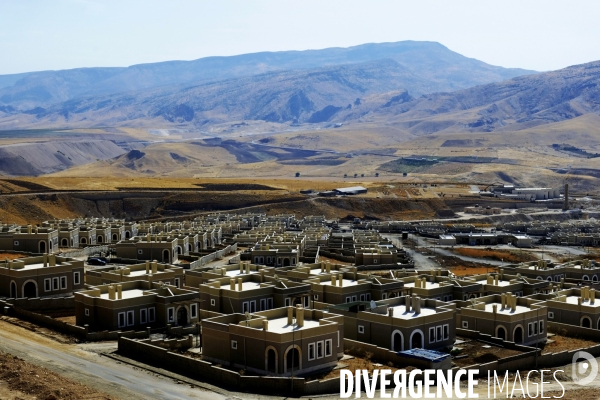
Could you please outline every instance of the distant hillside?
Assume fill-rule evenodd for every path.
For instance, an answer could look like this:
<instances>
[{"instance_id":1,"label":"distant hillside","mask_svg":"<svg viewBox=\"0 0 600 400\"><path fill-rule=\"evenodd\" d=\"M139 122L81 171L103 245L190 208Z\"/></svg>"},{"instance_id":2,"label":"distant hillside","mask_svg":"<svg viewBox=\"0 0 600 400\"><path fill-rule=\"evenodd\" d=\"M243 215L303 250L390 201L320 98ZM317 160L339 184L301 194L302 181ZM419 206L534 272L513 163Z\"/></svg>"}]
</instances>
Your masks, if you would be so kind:
<instances>
[{"instance_id":1,"label":"distant hillside","mask_svg":"<svg viewBox=\"0 0 600 400\"><path fill-rule=\"evenodd\" d=\"M377 95L366 99L360 107L338 113L332 120L340 122L367 119L371 122L391 124L410 133L418 135L436 133L515 131L545 124L567 120L587 114L600 114L600 60L555 71L513 78L509 80L475 87L450 93L440 93L430 94L414 99L393 102L394 93Z\"/></svg>"},{"instance_id":2,"label":"distant hillside","mask_svg":"<svg viewBox=\"0 0 600 400\"><path fill-rule=\"evenodd\" d=\"M508 69L490 65L480 61L462 56L435 42L404 41L393 43L367 44L346 48L333 48L318 50L253 53L228 57L209 57L191 61L173 61L136 65L126 68L85 68L57 71L48 71L0 76L0 107L35 113L37 107L45 108L54 103L67 101L83 95L88 96L106 95L169 86L190 86L285 70L301 70L369 62L387 59L395 61L409 73L429 83L422 93L450 91L501 80L535 72L519 69Z\"/></svg>"}]
</instances>

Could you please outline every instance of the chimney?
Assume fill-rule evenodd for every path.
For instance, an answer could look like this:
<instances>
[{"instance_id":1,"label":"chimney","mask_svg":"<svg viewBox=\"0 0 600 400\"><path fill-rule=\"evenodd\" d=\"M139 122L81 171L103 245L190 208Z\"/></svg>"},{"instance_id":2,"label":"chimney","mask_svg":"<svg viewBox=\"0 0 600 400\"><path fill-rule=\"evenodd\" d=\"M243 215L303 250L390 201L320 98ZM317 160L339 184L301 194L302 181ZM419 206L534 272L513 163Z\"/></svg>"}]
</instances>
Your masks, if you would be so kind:
<instances>
[{"instance_id":1,"label":"chimney","mask_svg":"<svg viewBox=\"0 0 600 400\"><path fill-rule=\"evenodd\" d=\"M115 290L114 286L110 285L109 287L108 285L108 296L110 300L115 300Z\"/></svg>"},{"instance_id":2,"label":"chimney","mask_svg":"<svg viewBox=\"0 0 600 400\"><path fill-rule=\"evenodd\" d=\"M421 287L424 288L428 287L427 286L426 282L427 282L425 277L422 278L422 283Z\"/></svg>"},{"instance_id":3,"label":"chimney","mask_svg":"<svg viewBox=\"0 0 600 400\"><path fill-rule=\"evenodd\" d=\"M263 329L264 331L268 331L268 321L269 320L265 319L262 321Z\"/></svg>"},{"instance_id":4,"label":"chimney","mask_svg":"<svg viewBox=\"0 0 600 400\"><path fill-rule=\"evenodd\" d=\"M45 254L43 256L43 267L47 267L48 263L48 256L49 255Z\"/></svg>"},{"instance_id":5,"label":"chimney","mask_svg":"<svg viewBox=\"0 0 600 400\"><path fill-rule=\"evenodd\" d=\"M493 279L491 275L487 275L487 284L489 285L493 283Z\"/></svg>"},{"instance_id":6,"label":"chimney","mask_svg":"<svg viewBox=\"0 0 600 400\"><path fill-rule=\"evenodd\" d=\"M411 310L411 299L410 295L406 295L405 298L405 304L406 312L410 312Z\"/></svg>"},{"instance_id":7,"label":"chimney","mask_svg":"<svg viewBox=\"0 0 600 400\"><path fill-rule=\"evenodd\" d=\"M561 278L560 281L560 289L563 289L564 287L564 278Z\"/></svg>"},{"instance_id":8,"label":"chimney","mask_svg":"<svg viewBox=\"0 0 600 400\"><path fill-rule=\"evenodd\" d=\"M322 262L320 262L320 265L321 273L325 272L324 271L324 263Z\"/></svg>"},{"instance_id":9,"label":"chimney","mask_svg":"<svg viewBox=\"0 0 600 400\"><path fill-rule=\"evenodd\" d=\"M238 284L238 291L240 291L241 293L243 286L243 282L242 278L238 278L237 282Z\"/></svg>"},{"instance_id":10,"label":"chimney","mask_svg":"<svg viewBox=\"0 0 600 400\"><path fill-rule=\"evenodd\" d=\"M239 266L239 273L241 274L243 273L244 263L240 261Z\"/></svg>"},{"instance_id":11,"label":"chimney","mask_svg":"<svg viewBox=\"0 0 600 400\"><path fill-rule=\"evenodd\" d=\"M416 314L420 314L421 308L421 298L419 297L417 297L413 300L415 300L414 305L414 310Z\"/></svg>"},{"instance_id":12,"label":"chimney","mask_svg":"<svg viewBox=\"0 0 600 400\"><path fill-rule=\"evenodd\" d=\"M580 296L578 299L578 305L581 306L582 304L582 299Z\"/></svg>"},{"instance_id":13,"label":"chimney","mask_svg":"<svg viewBox=\"0 0 600 400\"><path fill-rule=\"evenodd\" d=\"M501 282L503 280L504 268L500 268L500 278Z\"/></svg>"},{"instance_id":14,"label":"chimney","mask_svg":"<svg viewBox=\"0 0 600 400\"><path fill-rule=\"evenodd\" d=\"M331 266L328 260L326 264L326 269L327 273L330 273L331 271Z\"/></svg>"},{"instance_id":15,"label":"chimney","mask_svg":"<svg viewBox=\"0 0 600 400\"><path fill-rule=\"evenodd\" d=\"M495 282L495 286L498 286L499 284L499 277L500 276L496 275L494 277Z\"/></svg>"},{"instance_id":16,"label":"chimney","mask_svg":"<svg viewBox=\"0 0 600 400\"><path fill-rule=\"evenodd\" d=\"M394 311L395 310L391 307L389 307L388 310L388 315L391 317L393 317Z\"/></svg>"},{"instance_id":17,"label":"chimney","mask_svg":"<svg viewBox=\"0 0 600 400\"><path fill-rule=\"evenodd\" d=\"M501 310L504 310L506 307L506 301L507 296L506 293L502 293L501 296Z\"/></svg>"},{"instance_id":18,"label":"chimney","mask_svg":"<svg viewBox=\"0 0 600 400\"><path fill-rule=\"evenodd\" d=\"M493 304L493 313L496 314L497 312L497 304Z\"/></svg>"},{"instance_id":19,"label":"chimney","mask_svg":"<svg viewBox=\"0 0 600 400\"><path fill-rule=\"evenodd\" d=\"M56 256L54 255L49 255L48 258L49 262L49 266L52 267L56 266Z\"/></svg>"},{"instance_id":20,"label":"chimney","mask_svg":"<svg viewBox=\"0 0 600 400\"><path fill-rule=\"evenodd\" d=\"M235 291L235 279L231 278L230 281L230 290Z\"/></svg>"},{"instance_id":21,"label":"chimney","mask_svg":"<svg viewBox=\"0 0 600 400\"><path fill-rule=\"evenodd\" d=\"M28 234L32 234L32 227L31 225L27 225L27 232Z\"/></svg>"},{"instance_id":22,"label":"chimney","mask_svg":"<svg viewBox=\"0 0 600 400\"><path fill-rule=\"evenodd\" d=\"M8 266L10 271L11 270L13 269L13 260L9 260Z\"/></svg>"},{"instance_id":23,"label":"chimney","mask_svg":"<svg viewBox=\"0 0 600 400\"><path fill-rule=\"evenodd\" d=\"M117 285L117 297L118 299L122 299L122 285Z\"/></svg>"},{"instance_id":24,"label":"chimney","mask_svg":"<svg viewBox=\"0 0 600 400\"><path fill-rule=\"evenodd\" d=\"M246 262L246 273L249 274L250 274L250 263L248 262Z\"/></svg>"},{"instance_id":25,"label":"chimney","mask_svg":"<svg viewBox=\"0 0 600 400\"><path fill-rule=\"evenodd\" d=\"M420 278L416 277L414 282L415 286L413 287L417 288L420 288L421 286L421 282Z\"/></svg>"},{"instance_id":26,"label":"chimney","mask_svg":"<svg viewBox=\"0 0 600 400\"><path fill-rule=\"evenodd\" d=\"M589 293L590 304L593 305L595 302L595 290L596 289L592 288Z\"/></svg>"},{"instance_id":27,"label":"chimney","mask_svg":"<svg viewBox=\"0 0 600 400\"><path fill-rule=\"evenodd\" d=\"M287 323L288 325L292 325L293 321L293 312L294 310L292 306L288 306L287 311L288 311L287 316Z\"/></svg>"},{"instance_id":28,"label":"chimney","mask_svg":"<svg viewBox=\"0 0 600 400\"><path fill-rule=\"evenodd\" d=\"M332 286L336 286L336 277L335 275L331 275L331 284Z\"/></svg>"},{"instance_id":29,"label":"chimney","mask_svg":"<svg viewBox=\"0 0 600 400\"><path fill-rule=\"evenodd\" d=\"M343 274L341 273L339 274L338 275L338 284L341 288L343 284Z\"/></svg>"},{"instance_id":30,"label":"chimney","mask_svg":"<svg viewBox=\"0 0 600 400\"><path fill-rule=\"evenodd\" d=\"M155 259L152 263L152 274L156 274L157 272L157 262Z\"/></svg>"},{"instance_id":31,"label":"chimney","mask_svg":"<svg viewBox=\"0 0 600 400\"><path fill-rule=\"evenodd\" d=\"M226 276L227 274L227 269L225 268L220 268L221 274L222 276Z\"/></svg>"},{"instance_id":32,"label":"chimney","mask_svg":"<svg viewBox=\"0 0 600 400\"><path fill-rule=\"evenodd\" d=\"M297 326L299 327L303 327L304 323L304 308L299 304L298 303L296 310L296 318Z\"/></svg>"},{"instance_id":33,"label":"chimney","mask_svg":"<svg viewBox=\"0 0 600 400\"><path fill-rule=\"evenodd\" d=\"M512 304L511 311L514 312L516 311L517 301L517 300L516 296L513 296L511 295Z\"/></svg>"},{"instance_id":34,"label":"chimney","mask_svg":"<svg viewBox=\"0 0 600 400\"><path fill-rule=\"evenodd\" d=\"M146 260L145 265L146 274L149 274L150 268L150 263L151 262L147 261Z\"/></svg>"}]
</instances>

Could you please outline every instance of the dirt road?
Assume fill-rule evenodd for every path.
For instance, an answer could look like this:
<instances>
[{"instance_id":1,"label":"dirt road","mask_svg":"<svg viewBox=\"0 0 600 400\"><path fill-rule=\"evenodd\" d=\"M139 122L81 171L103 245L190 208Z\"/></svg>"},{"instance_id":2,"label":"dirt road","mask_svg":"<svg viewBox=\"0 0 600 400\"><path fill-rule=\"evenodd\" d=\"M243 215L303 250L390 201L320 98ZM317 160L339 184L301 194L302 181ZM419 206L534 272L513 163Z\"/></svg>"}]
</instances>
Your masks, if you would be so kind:
<instances>
[{"instance_id":1,"label":"dirt road","mask_svg":"<svg viewBox=\"0 0 600 400\"><path fill-rule=\"evenodd\" d=\"M100 391L111 395L123 400L152 399L225 399L226 397L214 392L178 384L174 381L124 364L120 364L112 360L94 353L84 350L73 345L61 344L20 327L11 324L0 320L0 347L3 351L17 356L29 362L43 367Z\"/></svg>"}]
</instances>

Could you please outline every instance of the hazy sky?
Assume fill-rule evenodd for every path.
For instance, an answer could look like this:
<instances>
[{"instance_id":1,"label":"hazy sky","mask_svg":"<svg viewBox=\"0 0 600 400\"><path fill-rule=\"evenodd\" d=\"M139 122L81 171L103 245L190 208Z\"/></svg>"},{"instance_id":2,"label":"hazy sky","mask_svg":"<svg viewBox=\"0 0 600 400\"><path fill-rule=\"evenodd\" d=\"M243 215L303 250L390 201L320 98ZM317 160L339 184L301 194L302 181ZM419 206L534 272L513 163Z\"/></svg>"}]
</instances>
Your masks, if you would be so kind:
<instances>
[{"instance_id":1,"label":"hazy sky","mask_svg":"<svg viewBox=\"0 0 600 400\"><path fill-rule=\"evenodd\" d=\"M343 0L271 0L267 1L193 0L131 0L0 0L0 74L52 69L100 66L120 66L169 60L188 60L217 55L231 55L261 51L300 50L350 46L364 43L415 40L437 41L454 51L495 65L541 70L550 70L600 59L600 20L600 1L510 0L415 0L411 1Z\"/></svg>"}]
</instances>

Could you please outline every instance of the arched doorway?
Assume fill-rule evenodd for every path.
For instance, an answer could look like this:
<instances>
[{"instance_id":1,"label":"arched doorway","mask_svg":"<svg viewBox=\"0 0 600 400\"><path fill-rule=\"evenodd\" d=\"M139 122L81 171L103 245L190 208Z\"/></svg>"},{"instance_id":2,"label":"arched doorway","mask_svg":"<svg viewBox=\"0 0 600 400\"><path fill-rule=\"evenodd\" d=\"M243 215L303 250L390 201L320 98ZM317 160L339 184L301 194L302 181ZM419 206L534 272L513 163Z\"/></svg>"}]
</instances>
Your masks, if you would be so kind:
<instances>
[{"instance_id":1,"label":"arched doorway","mask_svg":"<svg viewBox=\"0 0 600 400\"><path fill-rule=\"evenodd\" d=\"M23 286L23 297L28 298L36 298L37 296L37 284L33 281L27 281Z\"/></svg>"},{"instance_id":2,"label":"arched doorway","mask_svg":"<svg viewBox=\"0 0 600 400\"><path fill-rule=\"evenodd\" d=\"M271 373L276 374L278 373L277 368L277 353L274 347L270 346L266 349L266 353L265 360L266 361L265 370Z\"/></svg>"},{"instance_id":3,"label":"arched doorway","mask_svg":"<svg viewBox=\"0 0 600 400\"><path fill-rule=\"evenodd\" d=\"M283 260L283 264L284 268L286 266L290 266L290 262L289 258L284 258Z\"/></svg>"},{"instance_id":4,"label":"arched doorway","mask_svg":"<svg viewBox=\"0 0 600 400\"><path fill-rule=\"evenodd\" d=\"M297 345L292 348L288 348L285 359L286 359L286 373L291 372L293 367L294 372L301 370L301 356Z\"/></svg>"},{"instance_id":5,"label":"arched doorway","mask_svg":"<svg viewBox=\"0 0 600 400\"><path fill-rule=\"evenodd\" d=\"M163 253L163 262L169 263L170 261L170 254L169 250L164 250Z\"/></svg>"},{"instance_id":6,"label":"arched doorway","mask_svg":"<svg viewBox=\"0 0 600 400\"><path fill-rule=\"evenodd\" d=\"M103 238L102 235L99 235L97 238L97 243L101 243L103 242Z\"/></svg>"},{"instance_id":7,"label":"arched doorway","mask_svg":"<svg viewBox=\"0 0 600 400\"><path fill-rule=\"evenodd\" d=\"M583 316L581 320L581 326L585 328L591 328L592 323L590 318L586 316Z\"/></svg>"},{"instance_id":8,"label":"arched doorway","mask_svg":"<svg viewBox=\"0 0 600 400\"><path fill-rule=\"evenodd\" d=\"M116 234L112 234L112 239L113 241L117 241L118 239L118 235Z\"/></svg>"},{"instance_id":9,"label":"arched doorway","mask_svg":"<svg viewBox=\"0 0 600 400\"><path fill-rule=\"evenodd\" d=\"M39 253L46 253L46 242L44 241L40 241L39 244Z\"/></svg>"},{"instance_id":10,"label":"arched doorway","mask_svg":"<svg viewBox=\"0 0 600 400\"><path fill-rule=\"evenodd\" d=\"M68 247L68 240L65 238L64 237L61 241L61 246L64 247Z\"/></svg>"},{"instance_id":11,"label":"arched doorway","mask_svg":"<svg viewBox=\"0 0 600 400\"><path fill-rule=\"evenodd\" d=\"M391 350L396 352L404 350L403 349L403 337L402 333L398 330L396 330L392 333L391 342Z\"/></svg>"},{"instance_id":12,"label":"arched doorway","mask_svg":"<svg viewBox=\"0 0 600 400\"><path fill-rule=\"evenodd\" d=\"M87 244L87 239L84 237L81 238L81 243L83 244Z\"/></svg>"},{"instance_id":13,"label":"arched doorway","mask_svg":"<svg viewBox=\"0 0 600 400\"><path fill-rule=\"evenodd\" d=\"M502 326L498 326L497 328L496 337L502 339L502 340L506 340L506 329Z\"/></svg>"},{"instance_id":14,"label":"arched doorway","mask_svg":"<svg viewBox=\"0 0 600 400\"><path fill-rule=\"evenodd\" d=\"M130 238L130 233L129 231L125 231L125 238L128 239Z\"/></svg>"},{"instance_id":15,"label":"arched doorway","mask_svg":"<svg viewBox=\"0 0 600 400\"><path fill-rule=\"evenodd\" d=\"M15 282L13 281L12 280L10 287L10 297L12 298L16 298L18 297L17 290L17 286Z\"/></svg>"},{"instance_id":16,"label":"arched doorway","mask_svg":"<svg viewBox=\"0 0 600 400\"><path fill-rule=\"evenodd\" d=\"M182 254L182 248L179 246L177 246L176 249L178 255Z\"/></svg>"},{"instance_id":17,"label":"arched doorway","mask_svg":"<svg viewBox=\"0 0 600 400\"><path fill-rule=\"evenodd\" d=\"M519 344L519 343L523 343L523 330L522 326L518 325L514 330L513 335L513 342Z\"/></svg>"},{"instance_id":18,"label":"arched doorway","mask_svg":"<svg viewBox=\"0 0 600 400\"><path fill-rule=\"evenodd\" d=\"M184 326L188 325L188 313L186 307L182 306L178 309L177 314L177 322L179 326Z\"/></svg>"},{"instance_id":19,"label":"arched doorway","mask_svg":"<svg viewBox=\"0 0 600 400\"><path fill-rule=\"evenodd\" d=\"M414 349L419 348L423 349L424 347L424 336L421 330L416 330L412 332L410 340L410 349Z\"/></svg>"}]
</instances>

